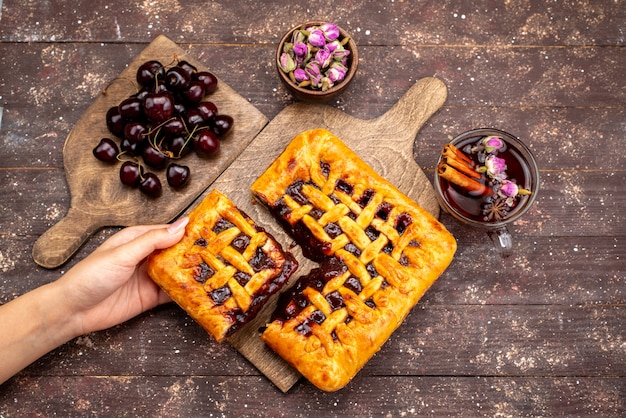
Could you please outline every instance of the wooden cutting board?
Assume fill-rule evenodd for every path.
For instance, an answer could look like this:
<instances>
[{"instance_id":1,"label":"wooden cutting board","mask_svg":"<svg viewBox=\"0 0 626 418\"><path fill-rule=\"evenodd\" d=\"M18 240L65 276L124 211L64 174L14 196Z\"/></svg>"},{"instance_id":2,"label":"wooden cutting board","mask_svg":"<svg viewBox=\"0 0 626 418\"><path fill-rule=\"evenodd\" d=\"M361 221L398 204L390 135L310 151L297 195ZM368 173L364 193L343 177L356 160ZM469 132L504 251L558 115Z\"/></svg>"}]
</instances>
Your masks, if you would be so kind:
<instances>
[{"instance_id":1,"label":"wooden cutting board","mask_svg":"<svg viewBox=\"0 0 626 418\"><path fill-rule=\"evenodd\" d=\"M215 188L227 194L239 208L248 214L276 238L286 249L290 248L301 265L291 281L293 281L316 265L304 258L297 247L292 247L292 241L278 225L263 206L253 201L249 188L255 180L284 149L293 137L305 130L317 128L326 128L342 140L380 174L436 217L439 215L439 207L431 184L413 158L413 146L417 133L430 116L442 106L447 96L447 90L443 82L434 78L425 78L413 85L393 107L381 116L370 120L363 120L352 117L330 106L298 103L287 107L276 116L253 141L218 178L209 189ZM266 324L275 306L278 297L274 297L253 321L228 340L232 345L283 391L289 390L301 375L278 357L261 341L259 329Z\"/></svg>"},{"instance_id":2,"label":"wooden cutting board","mask_svg":"<svg viewBox=\"0 0 626 418\"><path fill-rule=\"evenodd\" d=\"M156 200L146 197L136 189L128 188L119 182L119 168L121 163L110 164L97 161L91 151L103 137L110 137L106 124L105 116L108 109L136 92L135 75L138 67L147 60L155 59L167 66L179 60L186 60L201 70L208 69L166 37L161 35L142 51L108 87L106 93L98 97L76 124L66 139L63 151L64 165L71 198L70 208L65 217L42 235L33 246L32 255L36 263L47 268L55 268L66 262L94 232L105 226L128 226L132 225L169 222L190 205L245 148L268 122L267 118L244 98L219 79L217 91L206 98L216 104L219 112L234 117L233 129L223 142L219 152L209 158L200 158L192 153L180 161L191 168L191 181L179 192L168 187L165 177L165 170L154 171L159 177L163 186L163 195Z\"/></svg>"}]
</instances>

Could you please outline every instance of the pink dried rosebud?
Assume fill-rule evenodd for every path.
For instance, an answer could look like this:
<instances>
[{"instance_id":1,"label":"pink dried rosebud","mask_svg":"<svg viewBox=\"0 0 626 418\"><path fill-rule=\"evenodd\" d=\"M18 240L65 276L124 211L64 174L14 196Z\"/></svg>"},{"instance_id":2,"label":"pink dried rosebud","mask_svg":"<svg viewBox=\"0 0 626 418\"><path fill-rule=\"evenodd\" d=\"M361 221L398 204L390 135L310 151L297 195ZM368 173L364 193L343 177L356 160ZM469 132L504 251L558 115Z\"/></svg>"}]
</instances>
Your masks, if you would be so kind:
<instances>
[{"instance_id":1,"label":"pink dried rosebud","mask_svg":"<svg viewBox=\"0 0 626 418\"><path fill-rule=\"evenodd\" d=\"M331 82L334 84L344 79L347 72L347 67L342 64L338 62L333 62L330 66L329 71L328 69L327 75Z\"/></svg>"},{"instance_id":2,"label":"pink dried rosebud","mask_svg":"<svg viewBox=\"0 0 626 418\"><path fill-rule=\"evenodd\" d=\"M315 54L315 61L317 61L322 69L324 69L328 67L329 66L332 59L332 53L326 48L320 48Z\"/></svg>"},{"instance_id":3,"label":"pink dried rosebud","mask_svg":"<svg viewBox=\"0 0 626 418\"><path fill-rule=\"evenodd\" d=\"M282 70L286 73L288 73L295 70L296 68L296 63L290 54L284 52L284 53L281 54L279 64Z\"/></svg>"},{"instance_id":4,"label":"pink dried rosebud","mask_svg":"<svg viewBox=\"0 0 626 418\"><path fill-rule=\"evenodd\" d=\"M309 48L307 43L303 42L293 43L293 50L297 57L302 57L306 56L309 52Z\"/></svg>"},{"instance_id":5,"label":"pink dried rosebud","mask_svg":"<svg viewBox=\"0 0 626 418\"><path fill-rule=\"evenodd\" d=\"M490 177L498 179L502 179L506 177L505 172L507 168L505 160L494 155L489 155L485 161L486 172Z\"/></svg>"},{"instance_id":6,"label":"pink dried rosebud","mask_svg":"<svg viewBox=\"0 0 626 418\"><path fill-rule=\"evenodd\" d=\"M333 40L335 41L328 42L325 47L330 51L333 52L338 49L342 49L343 47L339 41L337 40Z\"/></svg>"},{"instance_id":7,"label":"pink dried rosebud","mask_svg":"<svg viewBox=\"0 0 626 418\"><path fill-rule=\"evenodd\" d=\"M517 184L512 182L508 180L503 180L499 192L503 197L509 197L513 198L513 197L517 196L519 190Z\"/></svg>"},{"instance_id":8,"label":"pink dried rosebud","mask_svg":"<svg viewBox=\"0 0 626 418\"><path fill-rule=\"evenodd\" d=\"M323 31L319 29L312 29L309 34L308 40L311 45L319 48L324 47L326 43L326 39Z\"/></svg>"},{"instance_id":9,"label":"pink dried rosebud","mask_svg":"<svg viewBox=\"0 0 626 418\"><path fill-rule=\"evenodd\" d=\"M307 39L306 40L306 36L302 31L298 30L295 30L292 34L291 43L295 45L295 44L300 43L306 43Z\"/></svg>"},{"instance_id":10,"label":"pink dried rosebud","mask_svg":"<svg viewBox=\"0 0 626 418\"><path fill-rule=\"evenodd\" d=\"M299 83L303 82L304 81L309 80L309 76L307 74L304 69L300 68L296 68L298 69L294 70L294 74L295 80Z\"/></svg>"},{"instance_id":11,"label":"pink dried rosebud","mask_svg":"<svg viewBox=\"0 0 626 418\"><path fill-rule=\"evenodd\" d=\"M309 78L313 86L319 86L321 83L322 76L320 67L318 63L314 61L310 61L305 67L304 70L306 74Z\"/></svg>"},{"instance_id":12,"label":"pink dried rosebud","mask_svg":"<svg viewBox=\"0 0 626 418\"><path fill-rule=\"evenodd\" d=\"M341 47L340 49L336 49L333 53L333 58L335 61L346 62L346 58L350 55L350 51Z\"/></svg>"},{"instance_id":13,"label":"pink dried rosebud","mask_svg":"<svg viewBox=\"0 0 626 418\"><path fill-rule=\"evenodd\" d=\"M500 138L496 136L488 136L484 138L483 137L482 143L485 147L485 151L488 153L491 153L500 149L504 147L504 141Z\"/></svg>"},{"instance_id":14,"label":"pink dried rosebud","mask_svg":"<svg viewBox=\"0 0 626 418\"><path fill-rule=\"evenodd\" d=\"M324 34L325 37L329 42L338 38L340 34L339 29L336 24L330 23L323 23L320 27L320 28Z\"/></svg>"}]
</instances>

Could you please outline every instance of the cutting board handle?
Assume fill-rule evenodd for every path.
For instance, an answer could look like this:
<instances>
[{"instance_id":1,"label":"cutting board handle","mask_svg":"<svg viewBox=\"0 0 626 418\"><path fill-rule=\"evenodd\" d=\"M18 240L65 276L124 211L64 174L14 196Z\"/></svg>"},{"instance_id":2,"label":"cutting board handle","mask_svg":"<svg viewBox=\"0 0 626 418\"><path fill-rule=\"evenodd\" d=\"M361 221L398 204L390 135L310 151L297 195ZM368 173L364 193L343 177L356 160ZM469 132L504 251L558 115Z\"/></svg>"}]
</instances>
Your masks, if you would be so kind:
<instances>
[{"instance_id":1,"label":"cutting board handle","mask_svg":"<svg viewBox=\"0 0 626 418\"><path fill-rule=\"evenodd\" d=\"M427 77L421 79L412 86L407 91L387 112L371 121L374 124L381 124L384 130L400 129L404 132L411 132L413 137L419 131L427 120L442 107L446 100L447 96L447 89L444 82L434 77ZM393 128L393 124L400 125Z\"/></svg>"},{"instance_id":2,"label":"cutting board handle","mask_svg":"<svg viewBox=\"0 0 626 418\"><path fill-rule=\"evenodd\" d=\"M34 261L39 265L45 268L55 268L63 264L86 242L88 238L101 227L94 224L92 218L87 214L71 207L65 217L39 237L33 246L32 255Z\"/></svg>"}]
</instances>

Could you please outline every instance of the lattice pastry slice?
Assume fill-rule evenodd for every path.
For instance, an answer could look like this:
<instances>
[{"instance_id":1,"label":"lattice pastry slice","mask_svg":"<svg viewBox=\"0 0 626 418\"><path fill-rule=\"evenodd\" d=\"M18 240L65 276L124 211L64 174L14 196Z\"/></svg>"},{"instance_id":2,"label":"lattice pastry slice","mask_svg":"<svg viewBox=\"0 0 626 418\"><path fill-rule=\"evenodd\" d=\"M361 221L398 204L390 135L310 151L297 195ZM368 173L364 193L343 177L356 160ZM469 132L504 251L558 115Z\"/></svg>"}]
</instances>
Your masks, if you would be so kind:
<instances>
[{"instance_id":1,"label":"lattice pastry slice","mask_svg":"<svg viewBox=\"0 0 626 418\"><path fill-rule=\"evenodd\" d=\"M436 219L375 172L342 142L328 131L320 129L304 132L294 138L284 151L251 187L253 194L264 203L302 248L306 257L323 261L321 266L298 280L297 284L282 295L272 320L262 335L263 340L277 353L302 373L305 377L322 390L333 391L343 387L381 347L425 292L448 266L456 250L456 240Z\"/></svg>"},{"instance_id":2,"label":"lattice pastry slice","mask_svg":"<svg viewBox=\"0 0 626 418\"><path fill-rule=\"evenodd\" d=\"M148 260L148 274L158 285L196 321L218 341L222 341L245 324L255 316L270 296L282 288L297 267L297 262L291 254L283 251L279 243L245 214L239 211L232 201L219 191L213 190L206 197L189 215L190 219L183 238L179 243L167 249L155 252Z\"/></svg>"}]
</instances>

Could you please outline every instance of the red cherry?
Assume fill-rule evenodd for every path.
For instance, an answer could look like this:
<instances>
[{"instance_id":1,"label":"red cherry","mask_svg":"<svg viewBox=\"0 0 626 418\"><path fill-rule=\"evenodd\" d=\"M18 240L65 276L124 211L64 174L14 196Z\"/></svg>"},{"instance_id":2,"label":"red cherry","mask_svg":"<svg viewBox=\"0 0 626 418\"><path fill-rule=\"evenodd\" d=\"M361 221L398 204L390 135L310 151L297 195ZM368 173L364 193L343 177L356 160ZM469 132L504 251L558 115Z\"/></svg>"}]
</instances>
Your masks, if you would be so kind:
<instances>
[{"instance_id":1,"label":"red cherry","mask_svg":"<svg viewBox=\"0 0 626 418\"><path fill-rule=\"evenodd\" d=\"M182 116L176 116L171 118L166 122L162 125L163 133L168 137L174 137L182 135L185 130L185 126L181 117Z\"/></svg>"},{"instance_id":2,"label":"red cherry","mask_svg":"<svg viewBox=\"0 0 626 418\"><path fill-rule=\"evenodd\" d=\"M128 139L132 143L144 143L147 139L147 133L149 130L145 124L137 121L133 121L126 124L124 130L124 137Z\"/></svg>"},{"instance_id":3,"label":"red cherry","mask_svg":"<svg viewBox=\"0 0 626 418\"><path fill-rule=\"evenodd\" d=\"M195 74L194 78L197 80L202 82L204 86L205 94L210 94L214 92L217 88L218 84L218 79L211 73L207 71L202 71Z\"/></svg>"},{"instance_id":4,"label":"red cherry","mask_svg":"<svg viewBox=\"0 0 626 418\"><path fill-rule=\"evenodd\" d=\"M188 88L184 90L180 93L180 96L185 103L192 105L199 103L203 98L205 93L203 84L199 81L191 81Z\"/></svg>"},{"instance_id":5,"label":"red cherry","mask_svg":"<svg viewBox=\"0 0 626 418\"><path fill-rule=\"evenodd\" d=\"M131 96L121 102L118 106L119 112L122 117L127 120L135 120L139 119L142 115L143 111L143 107L142 102L139 98L135 96Z\"/></svg>"},{"instance_id":6,"label":"red cherry","mask_svg":"<svg viewBox=\"0 0 626 418\"><path fill-rule=\"evenodd\" d=\"M159 197L162 193L162 186L160 181L158 177L153 173L148 173L144 175L144 179L140 182L139 187L140 191L149 197L154 198Z\"/></svg>"},{"instance_id":7,"label":"red cherry","mask_svg":"<svg viewBox=\"0 0 626 418\"><path fill-rule=\"evenodd\" d=\"M233 119L230 115L216 115L211 122L212 127L214 132L220 137L224 137L229 133L232 128L233 124Z\"/></svg>"},{"instance_id":8,"label":"red cherry","mask_svg":"<svg viewBox=\"0 0 626 418\"><path fill-rule=\"evenodd\" d=\"M145 62L139 67L137 71L136 78L137 82L142 86L147 87L153 87L155 84L155 79L164 75L165 71L163 65L159 61L153 60Z\"/></svg>"},{"instance_id":9,"label":"red cherry","mask_svg":"<svg viewBox=\"0 0 626 418\"><path fill-rule=\"evenodd\" d=\"M202 129L194 140L194 149L199 156L203 157L207 157L217 152L220 146L220 142L216 134L211 131L207 129Z\"/></svg>"},{"instance_id":10,"label":"red cherry","mask_svg":"<svg viewBox=\"0 0 626 418\"><path fill-rule=\"evenodd\" d=\"M102 138L98 144L93 150L94 156L99 160L105 162L110 162L115 161L117 156L119 153L119 149L116 143L112 139L108 138Z\"/></svg>"},{"instance_id":11,"label":"red cherry","mask_svg":"<svg viewBox=\"0 0 626 418\"><path fill-rule=\"evenodd\" d=\"M145 97L143 103L144 113L149 120L154 123L159 124L169 119L174 114L174 98L170 92L160 92L158 93L148 93Z\"/></svg>"},{"instance_id":12,"label":"red cherry","mask_svg":"<svg viewBox=\"0 0 626 418\"><path fill-rule=\"evenodd\" d=\"M178 92L187 89L190 83L191 78L188 72L184 69L178 66L176 66L171 68L166 72L165 77L165 82L168 87L174 91Z\"/></svg>"},{"instance_id":13,"label":"red cherry","mask_svg":"<svg viewBox=\"0 0 626 418\"><path fill-rule=\"evenodd\" d=\"M188 131L192 132L195 127L204 123L205 122L204 118L202 114L198 109L194 108L189 108L191 109L186 110L182 116L185 125Z\"/></svg>"},{"instance_id":14,"label":"red cherry","mask_svg":"<svg viewBox=\"0 0 626 418\"><path fill-rule=\"evenodd\" d=\"M178 189L184 186L188 181L190 177L190 170L188 166L180 165L175 163L171 163L167 169L166 177L169 185L174 188Z\"/></svg>"},{"instance_id":15,"label":"red cherry","mask_svg":"<svg viewBox=\"0 0 626 418\"><path fill-rule=\"evenodd\" d=\"M195 66L184 60L182 60L177 63L177 66L186 71L190 78L194 76L197 72L197 68Z\"/></svg>"},{"instance_id":16,"label":"red cherry","mask_svg":"<svg viewBox=\"0 0 626 418\"><path fill-rule=\"evenodd\" d=\"M120 181L125 185L132 187L136 187L139 185L142 173L140 166L136 163L132 161L125 161L120 168Z\"/></svg>"},{"instance_id":17,"label":"red cherry","mask_svg":"<svg viewBox=\"0 0 626 418\"><path fill-rule=\"evenodd\" d=\"M165 167L167 161L167 157L163 153L152 146L146 146L142 152L142 156L143 160L148 166L159 169Z\"/></svg>"},{"instance_id":18,"label":"red cherry","mask_svg":"<svg viewBox=\"0 0 626 418\"><path fill-rule=\"evenodd\" d=\"M193 146L193 142L186 137L182 136L175 136L167 140L166 145L167 150L172 153L174 158L180 158L185 156L192 150Z\"/></svg>"},{"instance_id":19,"label":"red cherry","mask_svg":"<svg viewBox=\"0 0 626 418\"><path fill-rule=\"evenodd\" d=\"M209 101L199 102L196 108L202 115L205 121L210 121L218 114L218 110L216 105L212 102Z\"/></svg>"},{"instance_id":20,"label":"red cherry","mask_svg":"<svg viewBox=\"0 0 626 418\"><path fill-rule=\"evenodd\" d=\"M133 156L137 156L141 154L142 151L145 144L144 142L135 143L131 141L127 138L123 138L120 144L120 147L122 151L127 153Z\"/></svg>"},{"instance_id":21,"label":"red cherry","mask_svg":"<svg viewBox=\"0 0 626 418\"><path fill-rule=\"evenodd\" d=\"M115 106L108 109L106 116L106 121L107 127L111 133L119 137L123 136L125 120L120 114L118 106Z\"/></svg>"}]
</instances>

